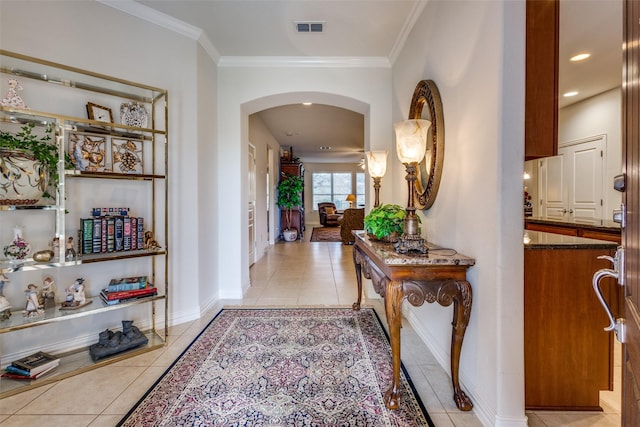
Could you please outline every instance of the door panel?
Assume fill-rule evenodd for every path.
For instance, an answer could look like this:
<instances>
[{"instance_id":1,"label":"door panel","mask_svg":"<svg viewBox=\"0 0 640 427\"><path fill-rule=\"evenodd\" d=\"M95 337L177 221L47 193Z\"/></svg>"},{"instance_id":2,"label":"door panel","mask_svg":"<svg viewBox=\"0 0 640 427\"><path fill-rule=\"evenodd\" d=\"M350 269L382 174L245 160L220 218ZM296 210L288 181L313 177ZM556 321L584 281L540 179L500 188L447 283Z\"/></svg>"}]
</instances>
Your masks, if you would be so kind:
<instances>
[{"instance_id":1,"label":"door panel","mask_svg":"<svg viewBox=\"0 0 640 427\"><path fill-rule=\"evenodd\" d=\"M564 177L564 157L561 155L546 158L539 161L539 170L538 174L539 178L540 200L541 211L544 216L551 218L563 218L566 202L566 195Z\"/></svg>"},{"instance_id":2,"label":"door panel","mask_svg":"<svg viewBox=\"0 0 640 427\"><path fill-rule=\"evenodd\" d=\"M559 154L563 155L566 160L565 179L568 185L568 202L567 209L570 217L583 218L592 218L602 219L603 182L604 144L604 135L595 139L559 148Z\"/></svg>"},{"instance_id":3,"label":"door panel","mask_svg":"<svg viewBox=\"0 0 640 427\"><path fill-rule=\"evenodd\" d=\"M624 305L623 309L627 327L626 342L623 346L623 394L622 425L631 427L640 425L640 315L638 311L640 304L640 2L636 0L626 0L624 4L624 31L623 102L623 170L626 176L625 191L623 195L623 202L626 207L626 225L623 231L623 244L625 248L625 270Z\"/></svg>"}]
</instances>

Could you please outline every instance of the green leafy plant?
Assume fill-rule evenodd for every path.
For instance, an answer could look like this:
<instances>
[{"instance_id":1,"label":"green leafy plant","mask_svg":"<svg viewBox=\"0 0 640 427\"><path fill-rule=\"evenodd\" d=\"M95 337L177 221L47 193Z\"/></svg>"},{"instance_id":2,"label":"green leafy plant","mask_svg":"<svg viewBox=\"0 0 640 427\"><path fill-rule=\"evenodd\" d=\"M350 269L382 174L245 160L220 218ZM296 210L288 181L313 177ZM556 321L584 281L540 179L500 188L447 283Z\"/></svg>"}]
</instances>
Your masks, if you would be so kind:
<instances>
[{"instance_id":1,"label":"green leafy plant","mask_svg":"<svg viewBox=\"0 0 640 427\"><path fill-rule=\"evenodd\" d=\"M53 129L51 125L47 125L43 136L36 135L33 131L35 124L29 123L24 125L18 133L14 134L0 130L0 149L13 150L22 150L33 155L34 159L42 164L45 169L49 185L56 187L59 183L58 164L58 148L56 144L51 143ZM65 152L65 163L66 167L71 167L71 161L69 156ZM52 197L45 190L44 197Z\"/></svg>"},{"instance_id":2,"label":"green leafy plant","mask_svg":"<svg viewBox=\"0 0 640 427\"><path fill-rule=\"evenodd\" d=\"M280 182L277 188L278 194L276 204L280 207L285 209L285 230L291 230L291 215L292 209L302 205L302 198L301 194L304 187L304 181L302 177L295 175L286 173L282 173Z\"/></svg>"},{"instance_id":3,"label":"green leafy plant","mask_svg":"<svg viewBox=\"0 0 640 427\"><path fill-rule=\"evenodd\" d=\"M404 220L406 213L405 209L399 205L391 204L385 204L372 209L364 218L364 226L365 230L368 234L373 235L378 239L382 239L395 233L400 236L403 232Z\"/></svg>"}]
</instances>

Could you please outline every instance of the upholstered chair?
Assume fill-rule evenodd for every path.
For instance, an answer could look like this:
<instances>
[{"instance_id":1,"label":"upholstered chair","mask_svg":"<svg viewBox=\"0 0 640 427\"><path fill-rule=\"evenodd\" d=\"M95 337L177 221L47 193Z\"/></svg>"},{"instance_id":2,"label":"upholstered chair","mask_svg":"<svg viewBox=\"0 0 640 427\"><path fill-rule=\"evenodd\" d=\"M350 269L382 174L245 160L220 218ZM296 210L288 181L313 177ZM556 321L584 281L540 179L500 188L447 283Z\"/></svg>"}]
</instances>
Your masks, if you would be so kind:
<instances>
[{"instance_id":1,"label":"upholstered chair","mask_svg":"<svg viewBox=\"0 0 640 427\"><path fill-rule=\"evenodd\" d=\"M339 225L338 220L341 215L336 209L336 205L332 202L322 202L318 204L318 208L320 220L320 224L324 226L335 226Z\"/></svg>"},{"instance_id":2,"label":"upholstered chair","mask_svg":"<svg viewBox=\"0 0 640 427\"><path fill-rule=\"evenodd\" d=\"M352 233L352 230L360 230L364 229L364 208L354 209L356 208L351 208L345 210L340 221L340 233L343 244L350 245L355 242L355 237Z\"/></svg>"}]
</instances>

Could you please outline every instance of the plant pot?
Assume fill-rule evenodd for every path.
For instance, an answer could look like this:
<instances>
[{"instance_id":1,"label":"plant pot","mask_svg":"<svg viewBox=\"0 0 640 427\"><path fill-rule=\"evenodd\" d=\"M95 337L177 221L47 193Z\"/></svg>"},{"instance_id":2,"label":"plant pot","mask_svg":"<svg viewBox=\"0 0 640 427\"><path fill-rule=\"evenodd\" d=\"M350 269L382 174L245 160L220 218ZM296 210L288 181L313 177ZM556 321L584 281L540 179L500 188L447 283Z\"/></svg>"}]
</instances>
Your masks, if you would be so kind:
<instances>
[{"instance_id":1,"label":"plant pot","mask_svg":"<svg viewBox=\"0 0 640 427\"><path fill-rule=\"evenodd\" d=\"M283 231L283 237L285 241L289 242L297 240L297 234L298 234L296 229L288 229Z\"/></svg>"},{"instance_id":2,"label":"plant pot","mask_svg":"<svg viewBox=\"0 0 640 427\"><path fill-rule=\"evenodd\" d=\"M0 149L0 191L0 205L29 205L37 203L42 197L47 187L48 176L46 168L42 163L38 161L27 151L14 149L10 150L4 149Z\"/></svg>"},{"instance_id":3,"label":"plant pot","mask_svg":"<svg viewBox=\"0 0 640 427\"><path fill-rule=\"evenodd\" d=\"M386 243L393 243L397 242L399 238L398 233L394 232L386 236L379 238L373 234L369 233L367 233L367 237L368 236L370 240L383 242Z\"/></svg>"}]
</instances>

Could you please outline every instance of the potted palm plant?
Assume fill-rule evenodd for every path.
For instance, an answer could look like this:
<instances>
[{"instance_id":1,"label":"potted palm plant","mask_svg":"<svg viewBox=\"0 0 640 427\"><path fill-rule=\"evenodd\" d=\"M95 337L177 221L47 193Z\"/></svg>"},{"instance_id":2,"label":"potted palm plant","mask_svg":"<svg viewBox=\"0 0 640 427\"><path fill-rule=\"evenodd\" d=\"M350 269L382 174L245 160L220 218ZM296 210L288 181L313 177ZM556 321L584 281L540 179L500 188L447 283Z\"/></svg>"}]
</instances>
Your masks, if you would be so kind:
<instances>
[{"instance_id":1,"label":"potted palm plant","mask_svg":"<svg viewBox=\"0 0 640 427\"><path fill-rule=\"evenodd\" d=\"M46 127L44 135L40 136L33 133L34 123L29 123L24 125L18 133L0 131L0 205L24 205L35 204L43 197L53 197L47 191L48 186L57 187L59 180L57 162L58 164L58 146L51 142L52 138L51 134L53 130L50 125ZM65 155L66 164L69 164L68 155Z\"/></svg>"},{"instance_id":2,"label":"potted palm plant","mask_svg":"<svg viewBox=\"0 0 640 427\"><path fill-rule=\"evenodd\" d=\"M282 173L280 182L277 188L277 199L276 203L280 208L284 209L285 227L283 231L283 236L286 241L293 241L297 239L298 230L291 227L291 221L292 209L302 205L302 198L301 194L304 186L304 181L302 177L295 175L286 173Z\"/></svg>"}]
</instances>

